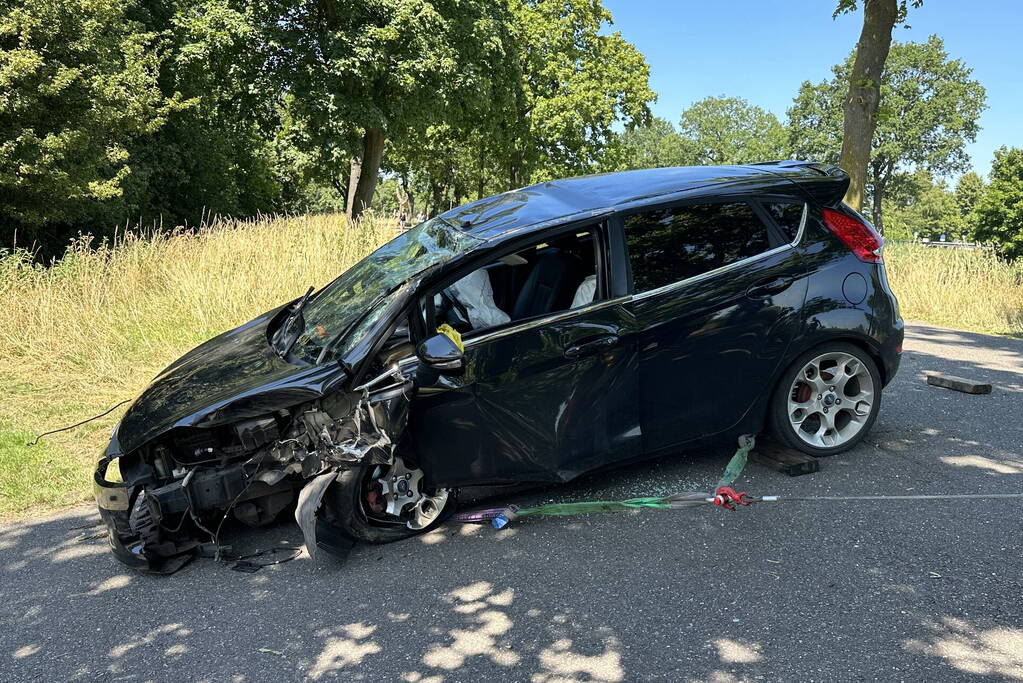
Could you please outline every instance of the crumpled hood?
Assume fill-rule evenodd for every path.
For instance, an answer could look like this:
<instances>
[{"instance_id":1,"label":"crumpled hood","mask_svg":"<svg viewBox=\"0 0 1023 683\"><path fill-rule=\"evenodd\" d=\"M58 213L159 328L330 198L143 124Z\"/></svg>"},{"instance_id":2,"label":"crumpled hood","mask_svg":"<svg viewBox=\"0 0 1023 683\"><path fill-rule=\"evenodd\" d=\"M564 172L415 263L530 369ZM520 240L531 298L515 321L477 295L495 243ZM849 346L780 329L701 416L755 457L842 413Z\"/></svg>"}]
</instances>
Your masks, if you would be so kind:
<instances>
[{"instance_id":1,"label":"crumpled hood","mask_svg":"<svg viewBox=\"0 0 1023 683\"><path fill-rule=\"evenodd\" d=\"M202 344L177 360L158 375L126 412L116 433L122 453L130 452L174 427L189 426L203 427L265 414L319 397L344 380L345 374L338 365L306 366L294 365L281 360L270 346L267 337L267 326L281 309L276 309Z\"/></svg>"}]
</instances>

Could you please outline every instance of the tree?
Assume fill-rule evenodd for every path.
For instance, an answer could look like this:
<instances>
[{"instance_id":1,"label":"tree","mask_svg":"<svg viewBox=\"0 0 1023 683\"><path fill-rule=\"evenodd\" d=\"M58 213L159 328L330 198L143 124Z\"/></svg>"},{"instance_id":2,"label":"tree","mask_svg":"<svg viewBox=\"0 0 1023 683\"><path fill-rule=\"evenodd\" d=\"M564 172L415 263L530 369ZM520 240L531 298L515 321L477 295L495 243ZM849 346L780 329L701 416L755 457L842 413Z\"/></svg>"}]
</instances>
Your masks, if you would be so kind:
<instances>
[{"instance_id":1,"label":"tree","mask_svg":"<svg viewBox=\"0 0 1023 683\"><path fill-rule=\"evenodd\" d=\"M164 97L156 83L160 64L156 35L134 18L138 7L130 0L65 0L57 3L15 0L6 4L0 19L0 221L4 242L9 244L14 230L20 227L38 238L43 228L90 224L108 218L124 191L124 184L132 170L130 149L135 139L159 129L175 102Z\"/></svg>"},{"instance_id":2,"label":"tree","mask_svg":"<svg viewBox=\"0 0 1023 683\"><path fill-rule=\"evenodd\" d=\"M516 54L513 76L501 81L510 87L511 106L490 108L488 115L430 125L425 133L389 142L385 166L406 180L417 206L436 212L470 199L553 178L611 170L629 166L625 136L649 120L648 102L654 97L648 86L649 70L641 54L618 34L606 32L612 16L597 0L569 0L559 3L536 0L513 0L512 25ZM626 130L621 136L614 130L620 124Z\"/></svg>"},{"instance_id":3,"label":"tree","mask_svg":"<svg viewBox=\"0 0 1023 683\"><path fill-rule=\"evenodd\" d=\"M997 242L999 252L1009 258L1015 259L1023 256L1023 149L1001 147L995 153L988 184L974 206L976 238L982 241Z\"/></svg>"},{"instance_id":4,"label":"tree","mask_svg":"<svg viewBox=\"0 0 1023 683\"><path fill-rule=\"evenodd\" d=\"M707 97L695 103L681 113L680 134L695 150L695 164L737 164L782 159L788 157L786 130L773 114L749 103L740 97Z\"/></svg>"},{"instance_id":5,"label":"tree","mask_svg":"<svg viewBox=\"0 0 1023 683\"><path fill-rule=\"evenodd\" d=\"M621 165L624 150L612 127L621 122L626 129L649 122L649 103L656 97L649 87L649 68L642 54L618 32L604 33L613 15L597 0L512 0L517 39L521 47L520 84L507 126L510 133L506 138L508 187L517 187L527 183L582 173L613 169Z\"/></svg>"},{"instance_id":6,"label":"tree","mask_svg":"<svg viewBox=\"0 0 1023 683\"><path fill-rule=\"evenodd\" d=\"M509 83L514 84L515 49L508 30L511 22L507 5L483 0L375 0L357 3L338 0L258 0L255 4L265 61L281 89L293 97L289 113L306 133L301 142L317 152L319 162L339 175L343 159L353 159L348 180L349 210L357 217L371 202L387 140L400 144L421 135L432 125L486 118L509 103Z\"/></svg>"},{"instance_id":7,"label":"tree","mask_svg":"<svg viewBox=\"0 0 1023 683\"><path fill-rule=\"evenodd\" d=\"M932 35L926 43L893 43L881 81L882 105L878 112L868 166L873 222L883 231L883 199L888 185L897 174L911 172L917 168L925 168L938 178L966 169L969 163L964 145L974 140L979 129L977 119L985 107L986 94L982 84L970 78L971 72L960 60L950 59L940 38ZM804 81L789 113L790 140L796 155L840 163L838 151L842 138L841 108L842 84L847 81L854 62L851 56L846 62L833 68L834 79L815 85Z\"/></svg>"},{"instance_id":8,"label":"tree","mask_svg":"<svg viewBox=\"0 0 1023 683\"><path fill-rule=\"evenodd\" d=\"M955 190L955 197L957 206L960 214L967 224L972 224L972 216L975 205L984 191L985 187L983 179L975 172L971 171L962 175L958 181Z\"/></svg>"},{"instance_id":9,"label":"tree","mask_svg":"<svg viewBox=\"0 0 1023 683\"><path fill-rule=\"evenodd\" d=\"M863 208L871 147L877 122L875 118L881 97L880 88L883 70L890 51L892 33L895 23L905 19L907 12L907 0L864 0L864 19L860 37L854 52L853 63L844 82L843 121L843 133L840 165L850 174L850 185L845 199L856 211ZM857 0L839 0L834 16L857 10ZM913 7L921 6L923 0L912 0Z\"/></svg>"},{"instance_id":10,"label":"tree","mask_svg":"<svg viewBox=\"0 0 1023 683\"><path fill-rule=\"evenodd\" d=\"M625 131L621 136L621 142L625 150L625 162L622 167L634 169L691 165L698 163L696 149L692 142L680 136L671 122L654 116L648 124Z\"/></svg>"},{"instance_id":11,"label":"tree","mask_svg":"<svg viewBox=\"0 0 1023 683\"><path fill-rule=\"evenodd\" d=\"M279 153L277 136L282 126L282 106L270 83L266 83L260 51L251 49L259 33L247 4L238 0L140 0L148 28L162 36L161 49L166 56L161 65L159 83L164 96L180 98L184 104L168 114L166 123L157 131L140 139L132 148L133 168L126 190L130 212L144 221L158 216L169 221L192 223L209 213L243 216L284 209L284 187L294 187L293 170Z\"/></svg>"},{"instance_id":12,"label":"tree","mask_svg":"<svg viewBox=\"0 0 1023 683\"><path fill-rule=\"evenodd\" d=\"M886 237L898 239L928 238L937 241L943 234L948 239L959 239L969 232L955 195L941 179L936 182L926 169L918 169L915 173L899 175L892 179L890 190L885 197Z\"/></svg>"}]
</instances>

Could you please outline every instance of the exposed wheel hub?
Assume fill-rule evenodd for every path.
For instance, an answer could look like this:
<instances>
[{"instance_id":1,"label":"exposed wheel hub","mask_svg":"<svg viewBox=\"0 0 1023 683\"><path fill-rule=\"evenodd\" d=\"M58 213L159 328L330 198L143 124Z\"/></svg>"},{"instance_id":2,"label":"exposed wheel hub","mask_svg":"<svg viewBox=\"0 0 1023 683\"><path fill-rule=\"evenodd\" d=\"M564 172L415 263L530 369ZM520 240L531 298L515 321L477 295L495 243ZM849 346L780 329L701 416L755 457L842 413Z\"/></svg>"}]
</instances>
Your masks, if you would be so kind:
<instances>
[{"instance_id":1,"label":"exposed wheel hub","mask_svg":"<svg viewBox=\"0 0 1023 683\"><path fill-rule=\"evenodd\" d=\"M423 470L409 468L401 457L396 457L393 465L377 467L367 488L365 499L366 507L370 512L404 521L410 529L423 529L437 519L447 503L449 493L447 489L439 489L431 496L422 490Z\"/></svg>"}]
</instances>

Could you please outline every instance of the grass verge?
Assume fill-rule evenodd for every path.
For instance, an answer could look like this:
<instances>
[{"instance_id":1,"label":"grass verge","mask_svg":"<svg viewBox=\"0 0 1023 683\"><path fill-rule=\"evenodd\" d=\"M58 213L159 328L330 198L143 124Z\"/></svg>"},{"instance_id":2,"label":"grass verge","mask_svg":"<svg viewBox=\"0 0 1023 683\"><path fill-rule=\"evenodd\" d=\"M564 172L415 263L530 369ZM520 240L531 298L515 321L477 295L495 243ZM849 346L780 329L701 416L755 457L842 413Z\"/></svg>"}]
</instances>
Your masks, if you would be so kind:
<instances>
[{"instance_id":1,"label":"grass verge","mask_svg":"<svg viewBox=\"0 0 1023 683\"><path fill-rule=\"evenodd\" d=\"M393 223L368 219L351 226L342 215L324 215L247 221L219 221L196 230L120 238L115 244L94 246L84 237L58 262L46 268L33 264L26 253L0 255L0 416L5 454L0 462L0 519L91 498L91 469L123 408L78 429L46 437L43 447L25 448L26 437L101 413L123 399L135 397L160 370L193 346L302 294L309 285L322 286L396 233Z\"/></svg>"},{"instance_id":2,"label":"grass verge","mask_svg":"<svg viewBox=\"0 0 1023 683\"><path fill-rule=\"evenodd\" d=\"M890 283L899 300L904 319L931 323L937 325L992 334L1023 337L1023 263L1007 263L988 250L956 250L909 244L891 244L885 247L885 257Z\"/></svg>"}]
</instances>

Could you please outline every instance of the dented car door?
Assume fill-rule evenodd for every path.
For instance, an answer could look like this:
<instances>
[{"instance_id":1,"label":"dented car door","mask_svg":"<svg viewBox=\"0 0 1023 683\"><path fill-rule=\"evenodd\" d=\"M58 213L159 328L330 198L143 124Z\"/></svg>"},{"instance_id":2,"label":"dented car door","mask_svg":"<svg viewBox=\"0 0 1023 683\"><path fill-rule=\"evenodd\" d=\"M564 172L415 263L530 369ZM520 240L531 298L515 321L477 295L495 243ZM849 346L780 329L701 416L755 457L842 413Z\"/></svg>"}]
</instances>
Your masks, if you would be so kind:
<instances>
[{"instance_id":1,"label":"dented car door","mask_svg":"<svg viewBox=\"0 0 1023 683\"><path fill-rule=\"evenodd\" d=\"M465 341L462 370L448 373L420 373L410 415L410 434L422 466L439 486L535 481L566 481L583 472L640 455L638 360L634 319L624 306L623 296L508 324Z\"/></svg>"}]
</instances>

